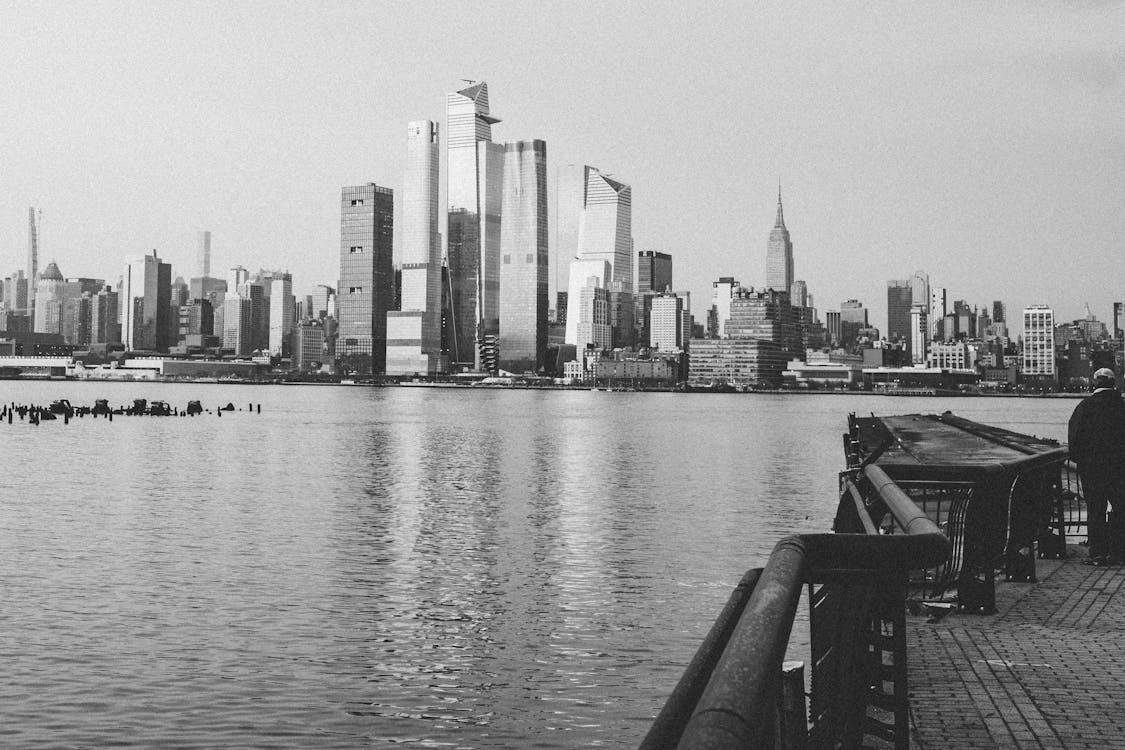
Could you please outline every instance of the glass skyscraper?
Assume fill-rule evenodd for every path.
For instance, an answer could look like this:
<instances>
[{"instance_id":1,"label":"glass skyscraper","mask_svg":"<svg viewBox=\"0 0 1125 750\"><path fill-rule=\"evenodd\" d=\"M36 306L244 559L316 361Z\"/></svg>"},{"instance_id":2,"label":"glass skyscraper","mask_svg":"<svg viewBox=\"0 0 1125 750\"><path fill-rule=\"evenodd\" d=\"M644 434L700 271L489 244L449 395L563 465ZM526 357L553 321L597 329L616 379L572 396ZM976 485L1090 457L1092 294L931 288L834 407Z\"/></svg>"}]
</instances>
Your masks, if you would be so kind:
<instances>
[{"instance_id":1,"label":"glass skyscraper","mask_svg":"<svg viewBox=\"0 0 1125 750\"><path fill-rule=\"evenodd\" d=\"M344 370L358 375L381 374L385 371L387 311L391 303L393 274L393 190L369 182L365 185L343 188L341 196L341 229L340 276L338 284L336 309L338 323L336 353Z\"/></svg>"},{"instance_id":2,"label":"glass skyscraper","mask_svg":"<svg viewBox=\"0 0 1125 750\"><path fill-rule=\"evenodd\" d=\"M548 218L546 144L540 140L507 143L505 147L502 212L499 321L499 368L510 372L538 371L545 363L547 343L548 287Z\"/></svg>"},{"instance_id":3,"label":"glass skyscraper","mask_svg":"<svg viewBox=\"0 0 1125 750\"><path fill-rule=\"evenodd\" d=\"M487 337L494 337L498 329L499 256L504 146L491 142L491 126L500 120L490 115L487 84L482 82L447 95L447 140L448 260L450 290L449 331L450 360L461 365L481 369L483 347Z\"/></svg>"},{"instance_id":4,"label":"glass skyscraper","mask_svg":"<svg viewBox=\"0 0 1125 750\"><path fill-rule=\"evenodd\" d=\"M582 214L579 222L578 253L571 267L568 301L566 342L582 347L595 341L579 341L577 321L591 317L589 311L580 312L578 308L589 295L583 296L581 291L593 276L591 270L608 263L608 276L599 279L600 286L615 297L611 312L611 323L618 323L618 328L613 331L613 343L631 344L633 318L633 243L631 231L631 186L607 176L592 167L586 167Z\"/></svg>"},{"instance_id":5,"label":"glass skyscraper","mask_svg":"<svg viewBox=\"0 0 1125 750\"><path fill-rule=\"evenodd\" d=\"M446 371L441 338L441 245L438 227L439 209L439 178L438 125L428 119L408 123L406 164L404 174L401 225L402 248L399 257L401 272L401 309L387 313L387 374L434 374Z\"/></svg>"}]
</instances>

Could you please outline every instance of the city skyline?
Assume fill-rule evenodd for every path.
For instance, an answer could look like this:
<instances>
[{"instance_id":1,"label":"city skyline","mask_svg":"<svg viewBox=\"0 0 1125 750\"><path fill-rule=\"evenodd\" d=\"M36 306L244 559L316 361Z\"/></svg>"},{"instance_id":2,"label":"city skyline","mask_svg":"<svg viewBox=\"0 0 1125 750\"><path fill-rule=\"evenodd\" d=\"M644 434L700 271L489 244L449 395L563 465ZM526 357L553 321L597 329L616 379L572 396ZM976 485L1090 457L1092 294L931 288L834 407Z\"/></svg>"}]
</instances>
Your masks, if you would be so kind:
<instances>
[{"instance_id":1,"label":"city skyline","mask_svg":"<svg viewBox=\"0 0 1125 750\"><path fill-rule=\"evenodd\" d=\"M552 170L577 162L604 165L635 188L634 247L676 256L680 286L704 300L715 277L733 276L754 287L765 286L762 235L774 213L772 187L781 175L796 245L795 278L806 279L822 313L849 298L861 299L882 322L886 281L916 268L958 270L934 281L977 304L1001 297L1014 309L1050 303L1062 319L1080 318L1087 301L1101 320L1109 319L1121 279L1093 271L1120 247L1122 187L1115 174L1125 143L1114 126L1122 113L1122 46L1112 33L1125 19L1121 4L1090 3L1017 9L783 6L710 8L690 25L671 6L639 11L548 7L549 24L520 25L516 6L491 6L483 34L470 40L455 34L456 18L386 19L356 9L347 19L359 29L390 20L383 53L330 35L340 18L294 5L290 14L264 14L272 50L250 53L214 43L255 26L263 15L244 10L157 12L103 22L117 6L6 6L0 40L15 62L0 94L18 105L0 112L5 183L0 193L0 266L6 274L24 265L27 206L41 208L40 259L88 276L104 276L127 255L156 250L187 279L199 231L212 230L214 266L287 267L301 290L333 281L339 221L333 193L348 184L402 185L402 125L422 117L442 121L442 98L462 76L488 79L507 121L496 128L497 142L540 136L552 151ZM381 62L377 96L359 96L369 77L336 75L316 41L336 43L359 70ZM549 49L568 41L573 71L538 57L493 54L512 38ZM710 126L739 120L754 138L720 135ZM551 301L564 259L551 249ZM84 186L83 202L68 201L74 183ZM415 67L422 46L434 57ZM191 37L166 30L173 26L194 29Z\"/></svg>"}]
</instances>

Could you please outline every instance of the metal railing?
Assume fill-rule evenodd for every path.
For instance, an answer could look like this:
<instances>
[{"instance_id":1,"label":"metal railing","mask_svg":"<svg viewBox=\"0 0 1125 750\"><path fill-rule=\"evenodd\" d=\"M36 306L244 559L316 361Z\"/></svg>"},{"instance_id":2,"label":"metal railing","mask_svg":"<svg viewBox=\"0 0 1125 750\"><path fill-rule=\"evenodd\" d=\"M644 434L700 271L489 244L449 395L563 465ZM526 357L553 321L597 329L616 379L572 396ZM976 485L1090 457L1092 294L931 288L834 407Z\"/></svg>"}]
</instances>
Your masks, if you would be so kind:
<instances>
[{"instance_id":1,"label":"metal railing","mask_svg":"<svg viewBox=\"0 0 1125 750\"><path fill-rule=\"evenodd\" d=\"M778 543L764 568L749 571L738 585L641 744L644 750L661 748L858 747L871 737L901 748L908 747L908 706L906 685L905 602L909 570L939 565L949 557L951 543L938 527L877 465L856 469L871 497L849 490L841 495L836 534L790 536ZM807 585L810 605L811 690L808 716L802 699L797 716L792 705L778 706L784 691L782 667L801 593ZM888 514L901 534L880 534L880 525Z\"/></svg>"},{"instance_id":2,"label":"metal railing","mask_svg":"<svg viewBox=\"0 0 1125 750\"><path fill-rule=\"evenodd\" d=\"M1068 536L1084 535L1086 516L1080 485L1066 447L1049 448L1040 443L1034 447L1001 430L964 420L947 413L940 417L940 421L1009 449L1019 457L990 463L894 463L885 467L898 485L951 539L950 558L912 577L912 589L924 598L942 598L955 588L958 607L963 611L987 614L995 611L995 580L998 573L1010 581L1037 581L1036 558L1064 558ZM843 442L849 470L841 474L841 493L851 484L864 498L868 495L858 471L867 463L878 461L882 448L865 457L860 449L857 422L852 414ZM888 518L881 529L882 533L897 533ZM886 431L874 418L866 427ZM887 433L888 444L894 439Z\"/></svg>"}]
</instances>

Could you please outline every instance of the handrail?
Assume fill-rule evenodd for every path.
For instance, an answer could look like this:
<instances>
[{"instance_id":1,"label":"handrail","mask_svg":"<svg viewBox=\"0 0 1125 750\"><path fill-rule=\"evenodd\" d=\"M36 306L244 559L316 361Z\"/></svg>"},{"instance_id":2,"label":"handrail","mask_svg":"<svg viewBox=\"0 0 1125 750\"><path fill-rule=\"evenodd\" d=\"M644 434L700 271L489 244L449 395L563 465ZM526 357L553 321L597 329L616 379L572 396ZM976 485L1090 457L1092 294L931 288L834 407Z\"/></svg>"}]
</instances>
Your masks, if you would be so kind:
<instances>
[{"instance_id":1,"label":"handrail","mask_svg":"<svg viewBox=\"0 0 1125 750\"><path fill-rule=\"evenodd\" d=\"M950 543L944 534L878 466L862 469L905 535L815 534L791 536L778 541L764 569L751 571L744 577L641 744L642 750L682 747L730 748L763 746L773 736L778 682L802 588L830 571L895 575L942 562L949 555Z\"/></svg>"}]
</instances>

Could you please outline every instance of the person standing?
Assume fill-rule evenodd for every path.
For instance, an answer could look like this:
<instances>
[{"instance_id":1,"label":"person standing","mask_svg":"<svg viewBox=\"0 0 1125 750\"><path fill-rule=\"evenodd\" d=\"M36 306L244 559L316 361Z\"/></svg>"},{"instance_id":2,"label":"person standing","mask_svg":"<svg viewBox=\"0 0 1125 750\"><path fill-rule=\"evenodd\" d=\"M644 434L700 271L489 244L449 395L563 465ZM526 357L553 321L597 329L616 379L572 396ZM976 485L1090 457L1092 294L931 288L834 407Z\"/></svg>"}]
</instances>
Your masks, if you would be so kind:
<instances>
[{"instance_id":1,"label":"person standing","mask_svg":"<svg viewBox=\"0 0 1125 750\"><path fill-rule=\"evenodd\" d=\"M1068 439L1071 458L1077 465L1087 509L1089 558L1084 564L1099 565L1120 564L1125 558L1125 403L1116 387L1116 378L1113 370L1102 368L1094 373L1093 393L1078 404L1068 422ZM1111 505L1113 509L1112 529L1107 517L1107 510Z\"/></svg>"}]
</instances>

